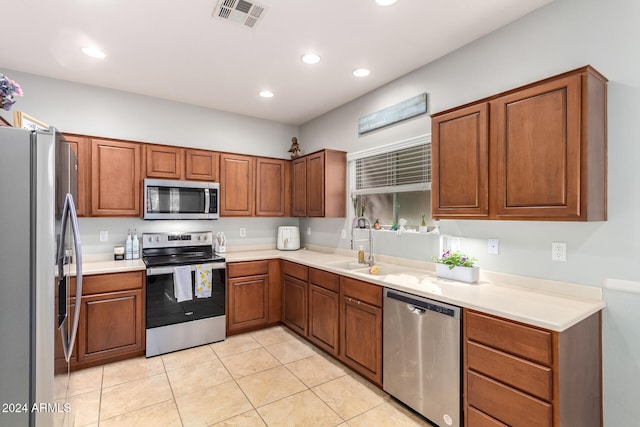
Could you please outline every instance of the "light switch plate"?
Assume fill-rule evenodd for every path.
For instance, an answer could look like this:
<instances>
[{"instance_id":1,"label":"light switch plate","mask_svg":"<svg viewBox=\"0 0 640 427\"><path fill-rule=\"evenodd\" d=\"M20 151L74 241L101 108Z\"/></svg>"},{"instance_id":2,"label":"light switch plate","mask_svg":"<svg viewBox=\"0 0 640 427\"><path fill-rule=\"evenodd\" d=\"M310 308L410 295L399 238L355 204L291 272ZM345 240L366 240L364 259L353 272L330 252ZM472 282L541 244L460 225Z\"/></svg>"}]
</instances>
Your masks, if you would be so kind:
<instances>
[{"instance_id":1,"label":"light switch plate","mask_svg":"<svg viewBox=\"0 0 640 427\"><path fill-rule=\"evenodd\" d=\"M108 231L100 231L99 238L100 238L100 242L104 242L108 241L109 237L109 235Z\"/></svg>"},{"instance_id":2,"label":"light switch plate","mask_svg":"<svg viewBox=\"0 0 640 427\"><path fill-rule=\"evenodd\" d=\"M347 230L343 229L341 231L341 239L346 239L346 231Z\"/></svg>"},{"instance_id":3,"label":"light switch plate","mask_svg":"<svg viewBox=\"0 0 640 427\"><path fill-rule=\"evenodd\" d=\"M499 255L499 239L488 239L488 254L495 255Z\"/></svg>"},{"instance_id":4,"label":"light switch plate","mask_svg":"<svg viewBox=\"0 0 640 427\"><path fill-rule=\"evenodd\" d=\"M566 261L566 243L562 242L552 242L552 260L555 261L562 261L562 262Z\"/></svg>"},{"instance_id":5,"label":"light switch plate","mask_svg":"<svg viewBox=\"0 0 640 427\"><path fill-rule=\"evenodd\" d=\"M246 237L246 229L245 227L241 227L240 230L240 237Z\"/></svg>"}]
</instances>

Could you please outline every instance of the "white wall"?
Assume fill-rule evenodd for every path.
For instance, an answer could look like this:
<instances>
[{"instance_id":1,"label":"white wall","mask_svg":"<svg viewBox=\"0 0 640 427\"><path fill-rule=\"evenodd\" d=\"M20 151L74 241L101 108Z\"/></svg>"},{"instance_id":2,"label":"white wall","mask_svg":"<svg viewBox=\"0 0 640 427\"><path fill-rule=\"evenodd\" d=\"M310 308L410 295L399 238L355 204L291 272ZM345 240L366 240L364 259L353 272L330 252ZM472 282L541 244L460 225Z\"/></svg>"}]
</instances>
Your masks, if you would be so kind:
<instances>
[{"instance_id":1,"label":"white wall","mask_svg":"<svg viewBox=\"0 0 640 427\"><path fill-rule=\"evenodd\" d=\"M591 223L479 221L440 221L444 232L464 236L463 249L478 258L480 267L492 270L603 287L606 278L630 280L632 289L640 293L640 276L637 271L640 257L640 179L640 53L635 42L640 39L640 2L627 0L557 0L514 23L445 57L301 126L299 142L310 151L327 146L351 152L430 132L429 117L418 118L361 137L357 136L357 119L425 91L429 94L429 112L433 113L588 64L593 66L608 78L608 221ZM640 377L640 294L604 289L607 306L603 314L604 412L606 426L638 425L640 406L636 401ZM428 260L437 250L435 240L426 237L418 242L400 238L395 241L376 242L377 250L390 252L401 251L413 258ZM330 243L344 247L349 245L337 235L329 236L328 230L338 231L348 224L334 220L301 220L301 228L309 226L318 231L309 237L303 234L305 241ZM550 261L550 248L553 241L567 242L567 261L563 263ZM487 238L500 238L500 256L487 255Z\"/></svg>"}]
</instances>

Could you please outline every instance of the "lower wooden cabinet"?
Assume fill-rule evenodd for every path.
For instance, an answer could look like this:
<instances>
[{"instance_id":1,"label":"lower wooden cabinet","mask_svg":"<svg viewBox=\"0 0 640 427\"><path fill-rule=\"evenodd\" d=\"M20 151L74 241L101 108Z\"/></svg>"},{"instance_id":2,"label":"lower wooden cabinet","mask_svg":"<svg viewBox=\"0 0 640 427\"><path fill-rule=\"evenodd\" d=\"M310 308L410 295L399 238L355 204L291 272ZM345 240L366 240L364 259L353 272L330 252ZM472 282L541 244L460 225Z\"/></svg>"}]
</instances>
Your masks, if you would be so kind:
<instances>
[{"instance_id":1,"label":"lower wooden cabinet","mask_svg":"<svg viewBox=\"0 0 640 427\"><path fill-rule=\"evenodd\" d=\"M309 272L308 303L308 340L334 356L338 356L339 352L339 275L310 267Z\"/></svg>"},{"instance_id":2,"label":"lower wooden cabinet","mask_svg":"<svg viewBox=\"0 0 640 427\"><path fill-rule=\"evenodd\" d=\"M281 294L279 260L262 260L258 261L236 262L227 264L227 301L226 312L227 334L232 334L262 327L279 322L281 310Z\"/></svg>"},{"instance_id":3,"label":"lower wooden cabinet","mask_svg":"<svg viewBox=\"0 0 640 427\"><path fill-rule=\"evenodd\" d=\"M595 314L562 332L550 331L465 309L463 322L464 368L464 402L466 427L504 426L523 427L568 426L592 427L602 426L601 397L601 358L600 313Z\"/></svg>"},{"instance_id":4,"label":"lower wooden cabinet","mask_svg":"<svg viewBox=\"0 0 640 427\"><path fill-rule=\"evenodd\" d=\"M383 325L382 308L383 288L369 283L342 276L340 276L340 360L354 370L378 385L382 387L382 329Z\"/></svg>"},{"instance_id":5,"label":"lower wooden cabinet","mask_svg":"<svg viewBox=\"0 0 640 427\"><path fill-rule=\"evenodd\" d=\"M71 370L84 368L142 355L145 349L144 294L144 286L145 274L143 270L134 272L116 273L84 276L80 312L76 342L72 351ZM66 365L58 331L56 331L55 342L55 370L65 369ZM70 298L75 298L75 276L69 285L72 290ZM71 303L70 319L73 319L75 305Z\"/></svg>"},{"instance_id":6,"label":"lower wooden cabinet","mask_svg":"<svg viewBox=\"0 0 640 427\"><path fill-rule=\"evenodd\" d=\"M282 261L283 287L283 314L282 319L283 323L299 334L306 337L308 329L308 312L307 308L308 295L308 267L287 261Z\"/></svg>"}]
</instances>

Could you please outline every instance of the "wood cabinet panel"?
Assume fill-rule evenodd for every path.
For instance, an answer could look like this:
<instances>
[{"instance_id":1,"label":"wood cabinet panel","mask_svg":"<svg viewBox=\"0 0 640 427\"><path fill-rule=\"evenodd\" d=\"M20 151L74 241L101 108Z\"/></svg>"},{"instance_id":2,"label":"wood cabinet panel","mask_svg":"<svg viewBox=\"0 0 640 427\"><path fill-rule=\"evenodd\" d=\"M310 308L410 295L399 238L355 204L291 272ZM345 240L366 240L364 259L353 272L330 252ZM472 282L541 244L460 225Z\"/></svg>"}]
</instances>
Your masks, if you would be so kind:
<instances>
[{"instance_id":1,"label":"wood cabinet panel","mask_svg":"<svg viewBox=\"0 0 640 427\"><path fill-rule=\"evenodd\" d=\"M539 365L476 343L467 342L467 362L468 368L504 383L541 399L549 401L553 400L553 376L551 368Z\"/></svg>"},{"instance_id":2,"label":"wood cabinet panel","mask_svg":"<svg viewBox=\"0 0 640 427\"><path fill-rule=\"evenodd\" d=\"M145 158L145 176L149 178L176 179L182 179L184 176L184 149L179 147L159 145L144 144Z\"/></svg>"},{"instance_id":3,"label":"wood cabinet panel","mask_svg":"<svg viewBox=\"0 0 640 427\"><path fill-rule=\"evenodd\" d=\"M383 288L380 286L361 281L347 277L341 275L340 280L343 295L359 300L377 307L382 307L383 295Z\"/></svg>"},{"instance_id":4,"label":"wood cabinet panel","mask_svg":"<svg viewBox=\"0 0 640 427\"><path fill-rule=\"evenodd\" d=\"M90 216L90 189L91 185L90 178L91 154L91 148L89 140L87 137L76 135L70 135L64 134L64 138L66 139L77 158L77 197L75 201L77 216Z\"/></svg>"},{"instance_id":5,"label":"wood cabinet panel","mask_svg":"<svg viewBox=\"0 0 640 427\"><path fill-rule=\"evenodd\" d=\"M233 278L228 280L228 303L227 328L231 331L253 327L267 324L269 319L269 283L267 275L259 275L242 278Z\"/></svg>"},{"instance_id":6,"label":"wood cabinet panel","mask_svg":"<svg viewBox=\"0 0 640 427\"><path fill-rule=\"evenodd\" d=\"M341 303L341 315L340 359L347 365L378 385L382 386L382 309L352 298L344 296Z\"/></svg>"},{"instance_id":7,"label":"wood cabinet panel","mask_svg":"<svg viewBox=\"0 0 640 427\"><path fill-rule=\"evenodd\" d=\"M552 337L550 332L542 330L475 312L468 312L467 317L466 331L468 339L493 347L518 356L550 366L553 362Z\"/></svg>"},{"instance_id":8,"label":"wood cabinet panel","mask_svg":"<svg viewBox=\"0 0 640 427\"><path fill-rule=\"evenodd\" d=\"M326 289L335 292L339 292L340 276L334 273L314 268L309 268L309 283Z\"/></svg>"},{"instance_id":9,"label":"wood cabinet panel","mask_svg":"<svg viewBox=\"0 0 640 427\"><path fill-rule=\"evenodd\" d=\"M272 217L285 216L288 210L290 190L289 189L289 166L286 160L266 158L256 158L256 190L255 194L256 200L256 216L268 216Z\"/></svg>"},{"instance_id":10,"label":"wood cabinet panel","mask_svg":"<svg viewBox=\"0 0 640 427\"><path fill-rule=\"evenodd\" d=\"M80 337L78 342L80 355L79 362L106 361L111 357L137 351L142 351L144 347L143 333L144 329L142 291L136 290L86 296L82 298L81 317L78 330Z\"/></svg>"},{"instance_id":11,"label":"wood cabinet panel","mask_svg":"<svg viewBox=\"0 0 640 427\"><path fill-rule=\"evenodd\" d=\"M255 211L254 200L255 202L254 171L254 158L250 156L237 155L224 153L220 157L221 188L220 209L221 216L253 216Z\"/></svg>"},{"instance_id":12,"label":"wood cabinet panel","mask_svg":"<svg viewBox=\"0 0 640 427\"><path fill-rule=\"evenodd\" d=\"M144 282L144 272L140 271L133 271L133 272L101 274L97 275L84 276L82 294L83 296L106 293L128 290L142 289ZM70 296L75 296L75 284L76 278L71 276L70 292Z\"/></svg>"},{"instance_id":13,"label":"wood cabinet panel","mask_svg":"<svg viewBox=\"0 0 640 427\"><path fill-rule=\"evenodd\" d=\"M339 345L339 294L318 286L310 284L308 289L309 291L309 332L308 337L310 341L331 354L338 355Z\"/></svg>"},{"instance_id":14,"label":"wood cabinet panel","mask_svg":"<svg viewBox=\"0 0 640 427\"><path fill-rule=\"evenodd\" d=\"M91 216L140 216L140 208L141 174L140 170L141 158L141 151L140 144L136 143L112 140L92 139L91 144L92 167L91 172Z\"/></svg>"},{"instance_id":15,"label":"wood cabinet panel","mask_svg":"<svg viewBox=\"0 0 640 427\"><path fill-rule=\"evenodd\" d=\"M309 268L306 266L292 262L288 261L282 261L282 274L290 276L300 279L302 281L307 282L309 273Z\"/></svg>"},{"instance_id":16,"label":"wood cabinet panel","mask_svg":"<svg viewBox=\"0 0 640 427\"><path fill-rule=\"evenodd\" d=\"M291 212L292 216L297 217L303 217L307 216L307 175L306 158L299 158L292 161L292 165L291 167L292 171L291 176L292 174Z\"/></svg>"},{"instance_id":17,"label":"wood cabinet panel","mask_svg":"<svg viewBox=\"0 0 640 427\"><path fill-rule=\"evenodd\" d=\"M553 413L551 404L527 395L482 375L470 371L467 376L468 403L483 412L490 414L495 418L512 427L538 427L553 426Z\"/></svg>"},{"instance_id":18,"label":"wood cabinet panel","mask_svg":"<svg viewBox=\"0 0 640 427\"><path fill-rule=\"evenodd\" d=\"M283 323L299 334L307 336L308 321L307 300L307 290L308 286L306 282L284 274L283 281Z\"/></svg>"},{"instance_id":19,"label":"wood cabinet panel","mask_svg":"<svg viewBox=\"0 0 640 427\"><path fill-rule=\"evenodd\" d=\"M227 274L229 278L244 277L252 276L257 275L266 275L269 271L269 262L265 260L261 261L257 261L235 262L227 264Z\"/></svg>"},{"instance_id":20,"label":"wood cabinet panel","mask_svg":"<svg viewBox=\"0 0 640 427\"><path fill-rule=\"evenodd\" d=\"M210 181L219 182L220 178L219 163L219 153L205 150L186 149L185 154L185 178L188 180Z\"/></svg>"},{"instance_id":21,"label":"wood cabinet panel","mask_svg":"<svg viewBox=\"0 0 640 427\"><path fill-rule=\"evenodd\" d=\"M488 104L485 102L448 113L432 119L432 214L434 218L449 215L476 217L486 217L489 212L489 164Z\"/></svg>"},{"instance_id":22,"label":"wood cabinet panel","mask_svg":"<svg viewBox=\"0 0 640 427\"><path fill-rule=\"evenodd\" d=\"M325 213L325 199L323 196L325 193L325 157L324 152L317 153L307 156L307 216L312 217L323 217Z\"/></svg>"},{"instance_id":23,"label":"wood cabinet panel","mask_svg":"<svg viewBox=\"0 0 640 427\"><path fill-rule=\"evenodd\" d=\"M268 261L269 298L269 324L276 324L281 322L282 316L282 306L283 302L282 289L281 263L279 259L272 259Z\"/></svg>"},{"instance_id":24,"label":"wood cabinet panel","mask_svg":"<svg viewBox=\"0 0 640 427\"><path fill-rule=\"evenodd\" d=\"M510 427L472 407L468 407L467 414L467 418L465 423L466 427Z\"/></svg>"}]
</instances>

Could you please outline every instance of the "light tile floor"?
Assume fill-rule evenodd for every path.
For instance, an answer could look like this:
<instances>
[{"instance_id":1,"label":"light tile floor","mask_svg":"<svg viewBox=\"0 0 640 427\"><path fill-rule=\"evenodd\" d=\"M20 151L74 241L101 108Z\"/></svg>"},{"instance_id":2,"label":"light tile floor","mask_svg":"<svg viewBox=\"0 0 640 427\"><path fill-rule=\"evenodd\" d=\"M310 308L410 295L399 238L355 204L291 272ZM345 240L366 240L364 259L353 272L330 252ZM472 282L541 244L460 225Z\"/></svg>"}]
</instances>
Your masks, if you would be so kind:
<instances>
[{"instance_id":1,"label":"light tile floor","mask_svg":"<svg viewBox=\"0 0 640 427\"><path fill-rule=\"evenodd\" d=\"M124 426L302 426L306 427L337 426L425 426L429 424L394 401L386 394L334 359L285 328L280 326L229 337L225 341L147 359L143 357L74 372L70 379L71 418L75 426L107 427Z\"/></svg>"}]
</instances>

